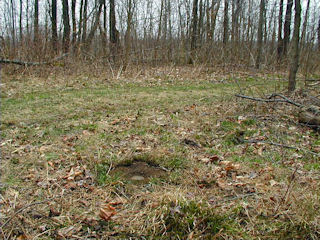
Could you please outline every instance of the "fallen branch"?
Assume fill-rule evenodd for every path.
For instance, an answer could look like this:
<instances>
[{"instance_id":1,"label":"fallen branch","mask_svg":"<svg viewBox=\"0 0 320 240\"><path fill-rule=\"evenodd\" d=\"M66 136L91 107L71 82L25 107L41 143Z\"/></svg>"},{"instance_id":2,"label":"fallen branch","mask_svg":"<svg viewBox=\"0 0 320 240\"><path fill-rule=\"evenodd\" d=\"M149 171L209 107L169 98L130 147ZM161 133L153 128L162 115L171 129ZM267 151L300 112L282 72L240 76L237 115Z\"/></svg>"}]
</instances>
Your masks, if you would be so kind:
<instances>
[{"instance_id":1,"label":"fallen branch","mask_svg":"<svg viewBox=\"0 0 320 240\"><path fill-rule=\"evenodd\" d=\"M265 99L263 98L259 98L243 95L239 94L235 94L236 97L247 99L255 101L264 102L273 102L288 103L294 105L298 107L304 107L303 105L295 102L280 94L272 94L269 98ZM281 99L271 99L276 97L278 97L276 96L283 98Z\"/></svg>"},{"instance_id":2,"label":"fallen branch","mask_svg":"<svg viewBox=\"0 0 320 240\"><path fill-rule=\"evenodd\" d=\"M289 149L300 150L299 148L295 147L282 144L271 142L264 141L260 140L262 141L258 140L252 139L250 140L243 140L244 142L249 143L259 143L271 145L285 148Z\"/></svg>"},{"instance_id":3,"label":"fallen branch","mask_svg":"<svg viewBox=\"0 0 320 240\"><path fill-rule=\"evenodd\" d=\"M50 64L54 62L58 61L69 55L69 53L66 53L49 61L43 62L27 62L19 60L12 60L4 59L0 59L0 63L5 64L14 64L24 66L34 66Z\"/></svg>"},{"instance_id":4,"label":"fallen branch","mask_svg":"<svg viewBox=\"0 0 320 240\"><path fill-rule=\"evenodd\" d=\"M252 139L250 140L243 140L243 142L248 143L258 143L271 145L285 148L290 149L296 150L298 151L302 151L312 154L316 156L320 156L320 154L317 153L312 151L303 149L296 147L282 144L271 142L259 140Z\"/></svg>"},{"instance_id":5,"label":"fallen branch","mask_svg":"<svg viewBox=\"0 0 320 240\"><path fill-rule=\"evenodd\" d=\"M27 205L24 207L20 209L11 216L7 221L3 223L0 227L2 229L16 216L20 213L27 209L28 208L32 207L32 206L44 204L54 199L55 198L50 198L52 199L48 199L43 201L31 203L32 204Z\"/></svg>"}]
</instances>

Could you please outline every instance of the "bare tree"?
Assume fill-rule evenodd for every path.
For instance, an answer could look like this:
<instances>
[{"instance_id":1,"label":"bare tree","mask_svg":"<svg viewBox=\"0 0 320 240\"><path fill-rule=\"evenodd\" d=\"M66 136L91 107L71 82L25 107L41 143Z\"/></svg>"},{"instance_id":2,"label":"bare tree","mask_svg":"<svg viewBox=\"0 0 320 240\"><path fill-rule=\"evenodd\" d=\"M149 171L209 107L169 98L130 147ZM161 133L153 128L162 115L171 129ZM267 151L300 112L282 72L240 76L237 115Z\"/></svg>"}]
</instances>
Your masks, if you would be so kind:
<instances>
[{"instance_id":1,"label":"bare tree","mask_svg":"<svg viewBox=\"0 0 320 240\"><path fill-rule=\"evenodd\" d=\"M300 0L295 0L295 13L294 24L293 43L293 50L290 64L289 77L288 92L291 92L295 90L296 86L296 76L299 66L299 43L300 35L301 15L301 5Z\"/></svg>"},{"instance_id":2,"label":"bare tree","mask_svg":"<svg viewBox=\"0 0 320 240\"><path fill-rule=\"evenodd\" d=\"M198 31L197 31L198 13L198 0L193 0L192 20L191 40L191 51L195 50L196 49L197 39L197 35Z\"/></svg>"},{"instance_id":3,"label":"bare tree","mask_svg":"<svg viewBox=\"0 0 320 240\"><path fill-rule=\"evenodd\" d=\"M34 0L34 42L37 43L39 39L39 0Z\"/></svg>"},{"instance_id":4,"label":"bare tree","mask_svg":"<svg viewBox=\"0 0 320 240\"><path fill-rule=\"evenodd\" d=\"M51 21L52 39L52 44L54 51L57 51L58 47L58 41L57 24L57 0L52 0L51 13Z\"/></svg>"},{"instance_id":5,"label":"bare tree","mask_svg":"<svg viewBox=\"0 0 320 240\"><path fill-rule=\"evenodd\" d=\"M290 39L291 29L291 22L292 14L293 0L288 0L287 5L286 13L285 17L284 30L284 36L283 41L282 56L286 56L287 55L288 47Z\"/></svg>"},{"instance_id":6,"label":"bare tree","mask_svg":"<svg viewBox=\"0 0 320 240\"><path fill-rule=\"evenodd\" d=\"M283 50L283 42L282 33L283 17L283 0L280 0L279 14L278 19L278 44L277 48L278 58L279 61L281 58L281 57Z\"/></svg>"},{"instance_id":7,"label":"bare tree","mask_svg":"<svg viewBox=\"0 0 320 240\"><path fill-rule=\"evenodd\" d=\"M229 33L229 21L228 12L229 0L225 0L224 3L224 13L223 30L223 44L226 45L228 41L229 35L228 37Z\"/></svg>"},{"instance_id":8,"label":"bare tree","mask_svg":"<svg viewBox=\"0 0 320 240\"><path fill-rule=\"evenodd\" d=\"M62 18L63 18L64 31L63 34L63 48L64 52L68 52L69 51L70 39L70 28L69 15L69 11L68 0L62 0L63 14Z\"/></svg>"},{"instance_id":9,"label":"bare tree","mask_svg":"<svg viewBox=\"0 0 320 240\"><path fill-rule=\"evenodd\" d=\"M21 44L23 40L23 19L22 21L23 17L23 0L20 0L20 8L19 21L19 25L20 39Z\"/></svg>"},{"instance_id":10,"label":"bare tree","mask_svg":"<svg viewBox=\"0 0 320 240\"><path fill-rule=\"evenodd\" d=\"M88 47L90 46L92 41L94 37L94 35L99 25L100 21L100 17L102 10L103 5L103 1L100 0L98 5L98 9L96 13L95 19L92 27L89 33L88 37L86 41L86 46Z\"/></svg>"},{"instance_id":11,"label":"bare tree","mask_svg":"<svg viewBox=\"0 0 320 240\"><path fill-rule=\"evenodd\" d=\"M76 0L72 0L71 10L72 18L72 44L73 46L76 41L77 32L76 25Z\"/></svg>"},{"instance_id":12,"label":"bare tree","mask_svg":"<svg viewBox=\"0 0 320 240\"><path fill-rule=\"evenodd\" d=\"M306 31L308 23L309 12L310 4L310 0L308 0L306 9L305 14L304 22L303 23L302 32L300 45L302 46L303 43L304 45L305 39Z\"/></svg>"},{"instance_id":13,"label":"bare tree","mask_svg":"<svg viewBox=\"0 0 320 240\"><path fill-rule=\"evenodd\" d=\"M320 17L319 15L318 28L317 30L318 34L318 49L320 52Z\"/></svg>"},{"instance_id":14,"label":"bare tree","mask_svg":"<svg viewBox=\"0 0 320 240\"><path fill-rule=\"evenodd\" d=\"M119 39L119 35L118 31L116 27L115 6L115 0L110 0L110 14L109 18L110 30L110 51L113 56L114 61L118 50Z\"/></svg>"},{"instance_id":15,"label":"bare tree","mask_svg":"<svg viewBox=\"0 0 320 240\"><path fill-rule=\"evenodd\" d=\"M260 10L259 19L258 32L257 49L257 55L255 67L258 69L260 66L262 50L263 36L263 27L265 12L265 0L261 0L260 3Z\"/></svg>"},{"instance_id":16,"label":"bare tree","mask_svg":"<svg viewBox=\"0 0 320 240\"><path fill-rule=\"evenodd\" d=\"M87 23L88 13L87 15L88 9L88 0L84 0L83 11L83 17L81 18L82 20L83 25L82 32L82 41L83 43L86 41L87 35L86 37L87 31Z\"/></svg>"}]
</instances>

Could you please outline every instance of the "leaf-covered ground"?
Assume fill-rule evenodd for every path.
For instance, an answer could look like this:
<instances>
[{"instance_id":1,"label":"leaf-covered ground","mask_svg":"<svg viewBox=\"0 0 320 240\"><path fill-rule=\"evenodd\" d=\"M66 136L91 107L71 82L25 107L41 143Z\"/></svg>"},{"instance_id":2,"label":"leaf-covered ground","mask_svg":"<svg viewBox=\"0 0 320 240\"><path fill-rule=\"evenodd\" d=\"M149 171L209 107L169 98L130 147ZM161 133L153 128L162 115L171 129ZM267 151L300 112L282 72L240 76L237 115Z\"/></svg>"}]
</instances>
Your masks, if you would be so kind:
<instances>
[{"instance_id":1,"label":"leaf-covered ground","mask_svg":"<svg viewBox=\"0 0 320 240\"><path fill-rule=\"evenodd\" d=\"M2 77L1 115L1 157L0 234L3 239L320 239L320 140L317 132L299 124L297 119L298 109L290 105L279 103L261 103L237 98L233 95L241 91L248 95L262 97L275 92L283 92L286 87L285 74L209 69L205 67L172 67L148 68L114 76L101 70L96 73L60 72L45 70L4 73ZM290 97L299 102L308 103L305 92L299 91Z\"/></svg>"}]
</instances>

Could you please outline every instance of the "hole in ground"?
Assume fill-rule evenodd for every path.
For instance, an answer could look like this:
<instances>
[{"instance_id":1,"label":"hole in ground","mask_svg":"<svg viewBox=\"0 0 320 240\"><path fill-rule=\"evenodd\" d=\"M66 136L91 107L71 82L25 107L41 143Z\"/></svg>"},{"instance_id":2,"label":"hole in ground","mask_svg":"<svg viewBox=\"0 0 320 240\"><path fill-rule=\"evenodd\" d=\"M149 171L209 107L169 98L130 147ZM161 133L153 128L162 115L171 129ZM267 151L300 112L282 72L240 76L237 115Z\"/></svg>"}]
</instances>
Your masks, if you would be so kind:
<instances>
[{"instance_id":1,"label":"hole in ground","mask_svg":"<svg viewBox=\"0 0 320 240\"><path fill-rule=\"evenodd\" d=\"M146 161L136 160L134 159L133 161L122 164L117 165L111 172L112 175L118 175L123 178L130 181L137 183L145 183L149 182L151 178L161 178L166 176L167 172L162 169L154 164L151 164Z\"/></svg>"}]
</instances>

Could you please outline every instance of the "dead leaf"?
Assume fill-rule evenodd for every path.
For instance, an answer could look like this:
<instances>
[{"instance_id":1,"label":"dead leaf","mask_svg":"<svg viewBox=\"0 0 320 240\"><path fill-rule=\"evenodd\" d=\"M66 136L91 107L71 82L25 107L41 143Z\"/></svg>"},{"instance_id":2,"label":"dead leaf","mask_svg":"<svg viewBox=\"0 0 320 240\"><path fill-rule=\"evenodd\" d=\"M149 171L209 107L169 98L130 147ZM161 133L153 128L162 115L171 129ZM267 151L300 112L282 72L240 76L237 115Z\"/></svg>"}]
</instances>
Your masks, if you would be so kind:
<instances>
[{"instance_id":1,"label":"dead leaf","mask_svg":"<svg viewBox=\"0 0 320 240\"><path fill-rule=\"evenodd\" d=\"M107 204L107 205L101 208L100 207L99 217L106 221L108 221L112 219L110 218L116 214L116 209L112 206L109 204Z\"/></svg>"}]
</instances>

